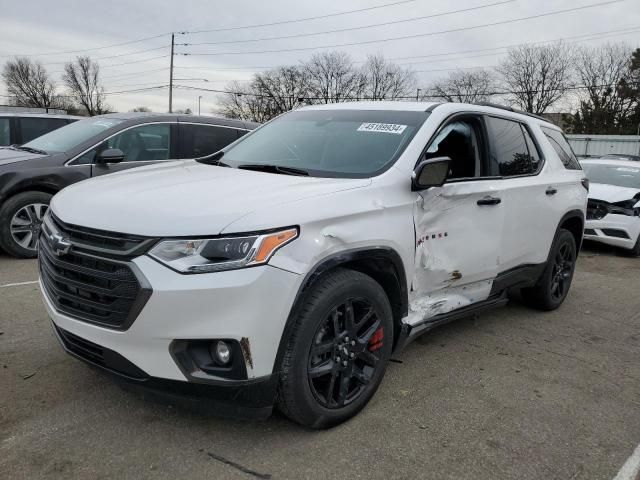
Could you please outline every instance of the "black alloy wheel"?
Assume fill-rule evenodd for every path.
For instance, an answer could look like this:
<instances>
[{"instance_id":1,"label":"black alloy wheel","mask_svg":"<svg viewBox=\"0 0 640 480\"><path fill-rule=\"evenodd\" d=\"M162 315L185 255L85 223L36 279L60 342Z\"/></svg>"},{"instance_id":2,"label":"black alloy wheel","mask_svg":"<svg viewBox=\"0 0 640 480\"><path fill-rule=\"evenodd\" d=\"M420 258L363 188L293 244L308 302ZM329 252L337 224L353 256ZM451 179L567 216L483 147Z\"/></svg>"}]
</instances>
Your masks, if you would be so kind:
<instances>
[{"instance_id":1,"label":"black alloy wheel","mask_svg":"<svg viewBox=\"0 0 640 480\"><path fill-rule=\"evenodd\" d=\"M348 300L332 309L318 329L310 350L307 371L310 388L318 403L327 408L340 408L351 403L359 397L371 381L378 366L380 359L376 352L384 345L384 328L374 307L364 298Z\"/></svg>"}]
</instances>

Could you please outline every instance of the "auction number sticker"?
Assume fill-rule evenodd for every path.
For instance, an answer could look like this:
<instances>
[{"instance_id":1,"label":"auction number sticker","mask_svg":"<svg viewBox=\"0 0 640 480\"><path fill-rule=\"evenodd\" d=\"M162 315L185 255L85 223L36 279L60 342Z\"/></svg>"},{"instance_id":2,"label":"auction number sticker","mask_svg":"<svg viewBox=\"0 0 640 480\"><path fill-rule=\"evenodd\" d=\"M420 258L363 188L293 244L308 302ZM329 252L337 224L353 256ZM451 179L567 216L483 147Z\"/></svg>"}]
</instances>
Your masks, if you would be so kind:
<instances>
[{"instance_id":1,"label":"auction number sticker","mask_svg":"<svg viewBox=\"0 0 640 480\"><path fill-rule=\"evenodd\" d=\"M363 132L376 132L396 134L402 134L405 129L406 129L407 125L394 124L380 123L363 123L356 131Z\"/></svg>"}]
</instances>

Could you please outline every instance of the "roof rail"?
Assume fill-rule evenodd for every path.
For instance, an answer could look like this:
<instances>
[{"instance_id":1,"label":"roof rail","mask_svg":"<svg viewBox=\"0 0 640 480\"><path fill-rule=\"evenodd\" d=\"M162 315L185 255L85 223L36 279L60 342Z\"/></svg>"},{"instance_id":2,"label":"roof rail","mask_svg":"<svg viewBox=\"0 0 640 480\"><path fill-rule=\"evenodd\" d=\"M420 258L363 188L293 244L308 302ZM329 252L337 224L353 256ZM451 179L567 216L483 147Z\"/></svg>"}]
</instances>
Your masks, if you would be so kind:
<instances>
[{"instance_id":1,"label":"roof rail","mask_svg":"<svg viewBox=\"0 0 640 480\"><path fill-rule=\"evenodd\" d=\"M509 111L515 113L521 114L535 118L544 121L548 123L552 123L550 120L542 116L538 115L528 112L516 109L512 107L494 103L488 102L476 102L475 105L491 107Z\"/></svg>"}]
</instances>

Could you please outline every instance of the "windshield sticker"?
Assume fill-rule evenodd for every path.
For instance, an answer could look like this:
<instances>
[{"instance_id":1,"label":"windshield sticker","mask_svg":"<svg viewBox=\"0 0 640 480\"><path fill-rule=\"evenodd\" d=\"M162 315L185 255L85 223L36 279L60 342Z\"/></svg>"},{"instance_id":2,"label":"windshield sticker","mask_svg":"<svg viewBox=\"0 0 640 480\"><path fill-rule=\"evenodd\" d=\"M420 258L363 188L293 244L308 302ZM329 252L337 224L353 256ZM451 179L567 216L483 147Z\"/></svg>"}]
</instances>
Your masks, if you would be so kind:
<instances>
[{"instance_id":1,"label":"windshield sticker","mask_svg":"<svg viewBox=\"0 0 640 480\"><path fill-rule=\"evenodd\" d=\"M114 122L107 121L103 120L99 120L101 121L97 121L93 122L93 125L98 126L100 126L108 128L114 125L116 123Z\"/></svg>"},{"instance_id":2,"label":"windshield sticker","mask_svg":"<svg viewBox=\"0 0 640 480\"><path fill-rule=\"evenodd\" d=\"M356 131L363 132L378 132L396 134L402 134L405 129L406 129L407 125L394 124L380 123L363 123Z\"/></svg>"}]
</instances>

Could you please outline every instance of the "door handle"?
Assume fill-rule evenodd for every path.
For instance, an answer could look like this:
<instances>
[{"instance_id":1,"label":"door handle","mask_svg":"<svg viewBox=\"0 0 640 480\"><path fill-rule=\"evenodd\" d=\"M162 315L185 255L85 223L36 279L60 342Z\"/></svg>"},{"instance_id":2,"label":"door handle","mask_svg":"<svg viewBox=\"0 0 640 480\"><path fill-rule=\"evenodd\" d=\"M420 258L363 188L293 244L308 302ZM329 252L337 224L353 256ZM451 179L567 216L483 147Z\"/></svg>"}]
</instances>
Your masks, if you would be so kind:
<instances>
[{"instance_id":1,"label":"door handle","mask_svg":"<svg viewBox=\"0 0 640 480\"><path fill-rule=\"evenodd\" d=\"M554 195L556 194L558 190L555 188L550 186L550 187L547 188L545 193L547 194L545 195Z\"/></svg>"},{"instance_id":2,"label":"door handle","mask_svg":"<svg viewBox=\"0 0 640 480\"><path fill-rule=\"evenodd\" d=\"M476 204L483 206L487 206L496 205L501 203L501 199L496 197L490 196L486 196L483 198L478 200Z\"/></svg>"}]
</instances>

